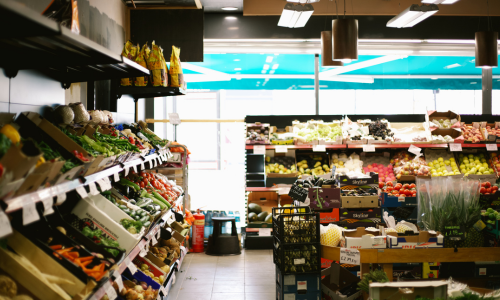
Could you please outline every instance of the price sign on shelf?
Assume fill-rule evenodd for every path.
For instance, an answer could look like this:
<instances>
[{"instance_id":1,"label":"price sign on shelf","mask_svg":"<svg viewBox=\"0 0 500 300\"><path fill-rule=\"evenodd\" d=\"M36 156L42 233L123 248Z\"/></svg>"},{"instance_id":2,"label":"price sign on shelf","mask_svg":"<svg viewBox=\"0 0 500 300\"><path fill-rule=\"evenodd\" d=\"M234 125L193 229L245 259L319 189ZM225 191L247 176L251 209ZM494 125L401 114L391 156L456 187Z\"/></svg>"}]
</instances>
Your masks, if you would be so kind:
<instances>
[{"instance_id":1,"label":"price sign on shelf","mask_svg":"<svg viewBox=\"0 0 500 300\"><path fill-rule=\"evenodd\" d=\"M363 145L363 152L375 152L375 145L371 144L367 144Z\"/></svg>"},{"instance_id":2,"label":"price sign on shelf","mask_svg":"<svg viewBox=\"0 0 500 300\"><path fill-rule=\"evenodd\" d=\"M326 152L326 145L313 145L313 152Z\"/></svg>"},{"instance_id":3,"label":"price sign on shelf","mask_svg":"<svg viewBox=\"0 0 500 300\"><path fill-rule=\"evenodd\" d=\"M410 145L409 150L408 148L408 152L412 153L416 155L420 154L422 149L413 145Z\"/></svg>"},{"instance_id":4,"label":"price sign on shelf","mask_svg":"<svg viewBox=\"0 0 500 300\"><path fill-rule=\"evenodd\" d=\"M0 238L1 238L10 234L13 232L12 229L9 218L8 217L0 207Z\"/></svg>"},{"instance_id":5,"label":"price sign on shelf","mask_svg":"<svg viewBox=\"0 0 500 300\"><path fill-rule=\"evenodd\" d=\"M292 185L292 186L289 191L288 195L294 200L300 201L301 202L305 202L305 201L307 198L308 194L308 190L301 187L297 185Z\"/></svg>"},{"instance_id":6,"label":"price sign on shelf","mask_svg":"<svg viewBox=\"0 0 500 300\"><path fill-rule=\"evenodd\" d=\"M259 228L259 236L271 236L271 228Z\"/></svg>"},{"instance_id":7,"label":"price sign on shelf","mask_svg":"<svg viewBox=\"0 0 500 300\"><path fill-rule=\"evenodd\" d=\"M22 204L23 206L22 210L24 211L22 212L23 218L23 225L27 225L34 222L39 220L41 218L40 217L37 210L36 209L36 203L32 200L34 199L27 198L25 199L24 199Z\"/></svg>"},{"instance_id":8,"label":"price sign on shelf","mask_svg":"<svg viewBox=\"0 0 500 300\"><path fill-rule=\"evenodd\" d=\"M256 154L264 154L265 156L266 152L266 146L264 145L255 145L253 148L253 153Z\"/></svg>"},{"instance_id":9,"label":"price sign on shelf","mask_svg":"<svg viewBox=\"0 0 500 300\"><path fill-rule=\"evenodd\" d=\"M103 286L107 295L108 295L109 300L113 300L117 298L117 296L116 292L113 287L110 283L109 281L106 281Z\"/></svg>"},{"instance_id":10,"label":"price sign on shelf","mask_svg":"<svg viewBox=\"0 0 500 300\"><path fill-rule=\"evenodd\" d=\"M276 146L275 148L275 152L278 153L287 153L288 149L289 148L285 145L281 145L283 146Z\"/></svg>"},{"instance_id":11,"label":"price sign on shelf","mask_svg":"<svg viewBox=\"0 0 500 300\"><path fill-rule=\"evenodd\" d=\"M116 284L117 282L118 290L121 291L125 288L124 287L123 282L121 274L117 271L115 270L114 274L115 280Z\"/></svg>"},{"instance_id":12,"label":"price sign on shelf","mask_svg":"<svg viewBox=\"0 0 500 300\"><path fill-rule=\"evenodd\" d=\"M169 120L172 125L177 125L181 124L181 121L178 113L169 113L168 116L169 116Z\"/></svg>"},{"instance_id":13,"label":"price sign on shelf","mask_svg":"<svg viewBox=\"0 0 500 300\"><path fill-rule=\"evenodd\" d=\"M358 250L354 249L341 248L340 251L340 264L345 264L360 265L360 253Z\"/></svg>"},{"instance_id":14,"label":"price sign on shelf","mask_svg":"<svg viewBox=\"0 0 500 300\"><path fill-rule=\"evenodd\" d=\"M90 182L88 185L90 194L92 195L96 195L100 193L99 192L96 186L95 182Z\"/></svg>"},{"instance_id":15,"label":"price sign on shelf","mask_svg":"<svg viewBox=\"0 0 500 300\"><path fill-rule=\"evenodd\" d=\"M498 151L498 147L497 144L486 144L486 147L487 151L496 151L494 152Z\"/></svg>"},{"instance_id":16,"label":"price sign on shelf","mask_svg":"<svg viewBox=\"0 0 500 300\"><path fill-rule=\"evenodd\" d=\"M461 152L462 150L462 145L460 144L454 143L450 143L449 145L451 153L452 152Z\"/></svg>"}]
</instances>

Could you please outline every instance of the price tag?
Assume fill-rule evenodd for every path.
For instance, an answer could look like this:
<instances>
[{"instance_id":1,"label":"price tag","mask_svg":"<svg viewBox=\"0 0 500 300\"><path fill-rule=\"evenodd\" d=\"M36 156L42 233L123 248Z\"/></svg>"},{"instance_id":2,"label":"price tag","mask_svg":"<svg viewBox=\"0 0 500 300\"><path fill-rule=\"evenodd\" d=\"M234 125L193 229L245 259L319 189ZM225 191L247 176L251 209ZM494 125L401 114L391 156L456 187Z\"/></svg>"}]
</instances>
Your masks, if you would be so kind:
<instances>
[{"instance_id":1,"label":"price tag","mask_svg":"<svg viewBox=\"0 0 500 300\"><path fill-rule=\"evenodd\" d=\"M66 193L62 193L62 194L57 195L56 205L59 205L65 202L66 200Z\"/></svg>"},{"instance_id":2,"label":"price tag","mask_svg":"<svg viewBox=\"0 0 500 300\"><path fill-rule=\"evenodd\" d=\"M132 166L134 173L137 173L137 166L135 165Z\"/></svg>"},{"instance_id":3,"label":"price tag","mask_svg":"<svg viewBox=\"0 0 500 300\"><path fill-rule=\"evenodd\" d=\"M145 170L145 167L144 162L141 162L141 170Z\"/></svg>"},{"instance_id":4,"label":"price tag","mask_svg":"<svg viewBox=\"0 0 500 300\"><path fill-rule=\"evenodd\" d=\"M119 175L120 174L116 173L114 175L114 180L115 182L119 182L120 178L119 180Z\"/></svg>"},{"instance_id":5,"label":"price tag","mask_svg":"<svg viewBox=\"0 0 500 300\"><path fill-rule=\"evenodd\" d=\"M398 198L398 202L405 202L405 197L399 196Z\"/></svg>"},{"instance_id":6,"label":"price tag","mask_svg":"<svg viewBox=\"0 0 500 300\"><path fill-rule=\"evenodd\" d=\"M110 177L105 176L107 177L105 177L102 179L104 183L108 186L107 187L108 190L112 188L111 182L109 178Z\"/></svg>"},{"instance_id":7,"label":"price tag","mask_svg":"<svg viewBox=\"0 0 500 300\"><path fill-rule=\"evenodd\" d=\"M119 292L121 292L124 288L123 281L121 275L118 271L115 271L114 273L115 281L117 284Z\"/></svg>"},{"instance_id":8,"label":"price tag","mask_svg":"<svg viewBox=\"0 0 500 300\"><path fill-rule=\"evenodd\" d=\"M496 151L494 152L498 151L498 145L496 144L486 144L486 147L487 151Z\"/></svg>"},{"instance_id":9,"label":"price tag","mask_svg":"<svg viewBox=\"0 0 500 300\"><path fill-rule=\"evenodd\" d=\"M376 245L380 245L385 244L384 237L374 237L372 240L372 246Z\"/></svg>"},{"instance_id":10,"label":"price tag","mask_svg":"<svg viewBox=\"0 0 500 300\"><path fill-rule=\"evenodd\" d=\"M53 206L53 197L49 197L41 200L44 206L44 216L47 215L54 213Z\"/></svg>"},{"instance_id":11,"label":"price tag","mask_svg":"<svg viewBox=\"0 0 500 300\"><path fill-rule=\"evenodd\" d=\"M265 156L266 152L266 146L262 145L255 145L253 148L253 154L264 154Z\"/></svg>"},{"instance_id":12,"label":"price tag","mask_svg":"<svg viewBox=\"0 0 500 300\"><path fill-rule=\"evenodd\" d=\"M284 145L282 146L276 146L275 148L275 152L278 153L287 153L288 149L288 146Z\"/></svg>"},{"instance_id":13,"label":"price tag","mask_svg":"<svg viewBox=\"0 0 500 300\"><path fill-rule=\"evenodd\" d=\"M152 162L152 168L155 168L157 166L157 162L156 159L153 159Z\"/></svg>"},{"instance_id":14,"label":"price tag","mask_svg":"<svg viewBox=\"0 0 500 300\"><path fill-rule=\"evenodd\" d=\"M375 145L371 144L364 144L363 147L363 152L375 152Z\"/></svg>"},{"instance_id":15,"label":"price tag","mask_svg":"<svg viewBox=\"0 0 500 300\"><path fill-rule=\"evenodd\" d=\"M156 300L162 300L162 297L161 297L159 292L158 292Z\"/></svg>"},{"instance_id":16,"label":"price tag","mask_svg":"<svg viewBox=\"0 0 500 300\"><path fill-rule=\"evenodd\" d=\"M12 233L13 231L11 226L10 221L8 217L0 207L0 238L2 238Z\"/></svg>"},{"instance_id":17,"label":"price tag","mask_svg":"<svg viewBox=\"0 0 500 300\"><path fill-rule=\"evenodd\" d=\"M340 264L346 263L344 264L360 265L360 253L358 250L354 249L341 248L340 251Z\"/></svg>"},{"instance_id":18,"label":"price tag","mask_svg":"<svg viewBox=\"0 0 500 300\"><path fill-rule=\"evenodd\" d=\"M172 212L167 219L167 224L170 226L175 220L175 218Z\"/></svg>"},{"instance_id":19,"label":"price tag","mask_svg":"<svg viewBox=\"0 0 500 300\"><path fill-rule=\"evenodd\" d=\"M126 177L129 173L129 168L130 167L126 166L124 168L124 176Z\"/></svg>"},{"instance_id":20,"label":"price tag","mask_svg":"<svg viewBox=\"0 0 500 300\"><path fill-rule=\"evenodd\" d=\"M124 262L132 274L135 274L137 272L137 268L128 257L126 257Z\"/></svg>"},{"instance_id":21,"label":"price tag","mask_svg":"<svg viewBox=\"0 0 500 300\"><path fill-rule=\"evenodd\" d=\"M445 238L447 238L451 240L458 241L463 240L465 236L465 231L461 226L455 225L457 226L446 226L445 225L443 234Z\"/></svg>"},{"instance_id":22,"label":"price tag","mask_svg":"<svg viewBox=\"0 0 500 300\"><path fill-rule=\"evenodd\" d=\"M159 157L157 158L158 162L158 166L162 165L164 163L162 161Z\"/></svg>"},{"instance_id":23,"label":"price tag","mask_svg":"<svg viewBox=\"0 0 500 300\"><path fill-rule=\"evenodd\" d=\"M168 293L167 292L164 286L163 287L163 283L160 284L160 289L164 296L167 296Z\"/></svg>"},{"instance_id":24,"label":"price tag","mask_svg":"<svg viewBox=\"0 0 500 300\"><path fill-rule=\"evenodd\" d=\"M326 145L313 145L313 152L326 152Z\"/></svg>"},{"instance_id":25,"label":"price tag","mask_svg":"<svg viewBox=\"0 0 500 300\"><path fill-rule=\"evenodd\" d=\"M294 259L294 265L298 265L305 264L306 260L305 262L305 258L297 258L299 259Z\"/></svg>"},{"instance_id":26,"label":"price tag","mask_svg":"<svg viewBox=\"0 0 500 300\"><path fill-rule=\"evenodd\" d=\"M408 152L412 153L416 155L420 154L422 149L413 145L410 145L409 150L408 148Z\"/></svg>"},{"instance_id":27,"label":"price tag","mask_svg":"<svg viewBox=\"0 0 500 300\"><path fill-rule=\"evenodd\" d=\"M259 236L271 236L271 228L259 228Z\"/></svg>"},{"instance_id":28,"label":"price tag","mask_svg":"<svg viewBox=\"0 0 500 300\"><path fill-rule=\"evenodd\" d=\"M105 191L110 189L111 188L108 184L104 178L101 179L96 182L100 187L101 191ZM106 176L105 178L107 178Z\"/></svg>"},{"instance_id":29,"label":"price tag","mask_svg":"<svg viewBox=\"0 0 500 300\"><path fill-rule=\"evenodd\" d=\"M36 203L31 199L24 199L23 202L23 209L22 207L23 213L23 225L27 225L34 222L39 220L41 218L40 217L36 209Z\"/></svg>"},{"instance_id":30,"label":"price tag","mask_svg":"<svg viewBox=\"0 0 500 300\"><path fill-rule=\"evenodd\" d=\"M88 185L89 189L89 193L92 195L96 195L100 193L99 192L95 183L96 182L90 182Z\"/></svg>"},{"instance_id":31,"label":"price tag","mask_svg":"<svg viewBox=\"0 0 500 300\"><path fill-rule=\"evenodd\" d=\"M460 144L454 143L450 143L449 145L451 153L452 152L461 152L462 150L462 145Z\"/></svg>"},{"instance_id":32,"label":"price tag","mask_svg":"<svg viewBox=\"0 0 500 300\"><path fill-rule=\"evenodd\" d=\"M161 230L159 225L157 228L156 238L159 239L161 238Z\"/></svg>"},{"instance_id":33,"label":"price tag","mask_svg":"<svg viewBox=\"0 0 500 300\"><path fill-rule=\"evenodd\" d=\"M84 187L85 186L80 186L76 188L77 193L83 198L87 198L88 196L88 195Z\"/></svg>"},{"instance_id":34,"label":"price tag","mask_svg":"<svg viewBox=\"0 0 500 300\"><path fill-rule=\"evenodd\" d=\"M169 120L172 125L180 125L181 123L181 121L178 113L169 113L168 116L169 116Z\"/></svg>"},{"instance_id":35,"label":"price tag","mask_svg":"<svg viewBox=\"0 0 500 300\"><path fill-rule=\"evenodd\" d=\"M154 234L151 236L152 244L152 246L156 245L158 242Z\"/></svg>"},{"instance_id":36,"label":"price tag","mask_svg":"<svg viewBox=\"0 0 500 300\"><path fill-rule=\"evenodd\" d=\"M308 194L308 190L303 188L299 186L294 184L290 189L289 193L288 194L291 198L298 201L303 202L307 199Z\"/></svg>"},{"instance_id":37,"label":"price tag","mask_svg":"<svg viewBox=\"0 0 500 300\"><path fill-rule=\"evenodd\" d=\"M106 281L103 286L106 294L108 295L109 300L113 300L117 298L117 294L113 287L110 283L109 281Z\"/></svg>"}]
</instances>

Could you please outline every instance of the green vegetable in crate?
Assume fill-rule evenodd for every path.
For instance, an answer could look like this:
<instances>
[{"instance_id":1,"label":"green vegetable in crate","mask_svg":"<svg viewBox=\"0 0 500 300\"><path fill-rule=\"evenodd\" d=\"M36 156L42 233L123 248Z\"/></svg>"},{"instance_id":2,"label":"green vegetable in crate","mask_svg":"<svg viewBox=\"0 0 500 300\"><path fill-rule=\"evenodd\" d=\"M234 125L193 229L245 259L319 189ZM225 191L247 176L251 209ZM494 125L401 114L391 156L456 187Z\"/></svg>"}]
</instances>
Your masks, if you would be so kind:
<instances>
[{"instance_id":1,"label":"green vegetable in crate","mask_svg":"<svg viewBox=\"0 0 500 300\"><path fill-rule=\"evenodd\" d=\"M268 212L262 212L260 213L259 213L257 218L259 222L260 221L265 221L266 217L268 216Z\"/></svg>"},{"instance_id":2,"label":"green vegetable in crate","mask_svg":"<svg viewBox=\"0 0 500 300\"><path fill-rule=\"evenodd\" d=\"M267 215L264 221L267 223L272 223L272 214L268 214L270 215Z\"/></svg>"},{"instance_id":3,"label":"green vegetable in crate","mask_svg":"<svg viewBox=\"0 0 500 300\"><path fill-rule=\"evenodd\" d=\"M12 142L6 135L2 134L0 134L0 159L8 151L11 146Z\"/></svg>"},{"instance_id":4,"label":"green vegetable in crate","mask_svg":"<svg viewBox=\"0 0 500 300\"><path fill-rule=\"evenodd\" d=\"M251 212L258 214L262 212L262 208L259 205L254 203L250 203L248 206L248 211Z\"/></svg>"},{"instance_id":5,"label":"green vegetable in crate","mask_svg":"<svg viewBox=\"0 0 500 300\"><path fill-rule=\"evenodd\" d=\"M256 213L252 212L248 214L248 218L250 222L254 222L258 220L257 215Z\"/></svg>"},{"instance_id":6,"label":"green vegetable in crate","mask_svg":"<svg viewBox=\"0 0 500 300\"><path fill-rule=\"evenodd\" d=\"M120 246L118 242L103 235L103 233L100 229L92 230L89 226L85 226L82 232L85 236L93 240L93 242L97 244L101 244L105 246L120 248ZM107 249L105 250L112 254L112 255L116 257L119 253L119 251L115 249ZM120 249L123 250L124 252L124 249Z\"/></svg>"}]
</instances>

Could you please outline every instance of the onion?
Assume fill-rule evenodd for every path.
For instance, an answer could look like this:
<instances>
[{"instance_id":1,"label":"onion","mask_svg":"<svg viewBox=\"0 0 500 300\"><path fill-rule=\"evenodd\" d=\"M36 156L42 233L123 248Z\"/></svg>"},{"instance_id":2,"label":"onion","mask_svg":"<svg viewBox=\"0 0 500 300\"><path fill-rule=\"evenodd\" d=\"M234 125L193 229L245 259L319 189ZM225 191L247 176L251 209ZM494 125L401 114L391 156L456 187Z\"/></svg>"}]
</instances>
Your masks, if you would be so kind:
<instances>
[{"instance_id":1,"label":"onion","mask_svg":"<svg viewBox=\"0 0 500 300\"><path fill-rule=\"evenodd\" d=\"M142 285L137 285L134 287L135 291L139 292L143 292L144 290Z\"/></svg>"},{"instance_id":2,"label":"onion","mask_svg":"<svg viewBox=\"0 0 500 300\"><path fill-rule=\"evenodd\" d=\"M126 300L136 300L138 296L137 292L133 289L130 289L125 296Z\"/></svg>"}]
</instances>

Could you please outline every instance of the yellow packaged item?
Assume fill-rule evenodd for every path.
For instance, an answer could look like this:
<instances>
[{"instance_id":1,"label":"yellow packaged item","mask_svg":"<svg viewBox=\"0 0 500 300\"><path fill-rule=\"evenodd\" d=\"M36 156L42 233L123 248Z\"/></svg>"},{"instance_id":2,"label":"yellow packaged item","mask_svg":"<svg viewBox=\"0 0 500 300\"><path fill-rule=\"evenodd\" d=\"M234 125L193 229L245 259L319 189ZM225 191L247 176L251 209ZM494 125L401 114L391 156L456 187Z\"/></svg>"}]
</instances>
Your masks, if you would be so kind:
<instances>
[{"instance_id":1,"label":"yellow packaged item","mask_svg":"<svg viewBox=\"0 0 500 300\"><path fill-rule=\"evenodd\" d=\"M138 47L134 46L131 41L127 41L122 52L122 56L123 56L133 61L135 61L137 56L138 51ZM121 81L121 85L124 86L131 86L133 81L133 79L129 78L122 78Z\"/></svg>"},{"instance_id":2,"label":"yellow packaged item","mask_svg":"<svg viewBox=\"0 0 500 300\"><path fill-rule=\"evenodd\" d=\"M147 60L149 56L150 50L147 44L148 43L146 43L139 52L135 61L137 63L143 67L148 68L147 64ZM141 86L143 87L148 85L148 75L137 77L136 77L134 81L134 85L137 86ZM138 44L137 49L139 49L140 48Z\"/></svg>"},{"instance_id":3,"label":"yellow packaged item","mask_svg":"<svg viewBox=\"0 0 500 300\"><path fill-rule=\"evenodd\" d=\"M184 88L185 90L186 85L185 81L184 81L180 58L180 48L173 46L172 47L172 53L170 61L170 68L169 72L170 78L170 86L173 87L177 87Z\"/></svg>"},{"instance_id":4,"label":"yellow packaged item","mask_svg":"<svg viewBox=\"0 0 500 300\"><path fill-rule=\"evenodd\" d=\"M150 71L150 81L152 86L161 86L168 87L168 80L166 74L166 65L161 48L155 44L153 40L151 51L147 60L148 67Z\"/></svg>"}]
</instances>

